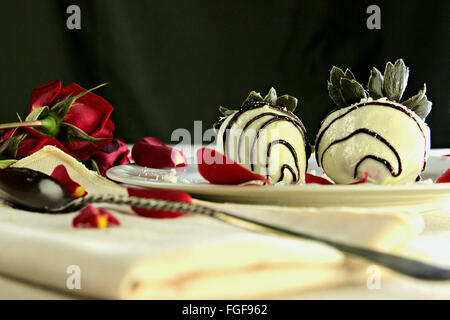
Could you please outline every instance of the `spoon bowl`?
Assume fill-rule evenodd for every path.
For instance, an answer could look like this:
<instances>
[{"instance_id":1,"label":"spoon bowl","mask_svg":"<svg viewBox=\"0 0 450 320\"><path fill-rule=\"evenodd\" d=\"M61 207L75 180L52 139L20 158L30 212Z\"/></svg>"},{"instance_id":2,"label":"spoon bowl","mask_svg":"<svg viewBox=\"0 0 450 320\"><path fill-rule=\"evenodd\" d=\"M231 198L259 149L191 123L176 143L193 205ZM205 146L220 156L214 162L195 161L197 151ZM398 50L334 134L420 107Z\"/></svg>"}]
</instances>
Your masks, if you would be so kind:
<instances>
[{"instance_id":1,"label":"spoon bowl","mask_svg":"<svg viewBox=\"0 0 450 320\"><path fill-rule=\"evenodd\" d=\"M7 168L0 171L0 195L6 200L14 205L28 210L40 212L56 212L63 208L67 207L73 200L71 195L64 186L59 181L44 173L26 168Z\"/></svg>"}]
</instances>

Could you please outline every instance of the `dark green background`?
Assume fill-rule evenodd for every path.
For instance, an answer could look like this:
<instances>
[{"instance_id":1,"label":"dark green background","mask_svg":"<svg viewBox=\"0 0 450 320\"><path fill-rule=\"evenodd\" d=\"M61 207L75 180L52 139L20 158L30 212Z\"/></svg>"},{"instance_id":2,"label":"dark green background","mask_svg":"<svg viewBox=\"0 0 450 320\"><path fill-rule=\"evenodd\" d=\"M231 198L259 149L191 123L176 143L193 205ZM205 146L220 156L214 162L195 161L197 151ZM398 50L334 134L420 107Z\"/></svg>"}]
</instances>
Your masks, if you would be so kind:
<instances>
[{"instance_id":1,"label":"dark green background","mask_svg":"<svg viewBox=\"0 0 450 320\"><path fill-rule=\"evenodd\" d=\"M326 82L331 66L350 67L360 81L366 83L371 65L383 70L386 61L403 57L411 72L406 97L413 95L427 82L428 98L434 103L432 113L427 119L432 131L433 147L450 147L449 110L449 23L450 1L370 1L267 1L261 2L187 1L88 0L84 1L16 0L1 2L0 15L1 106L0 122L15 121L17 112L26 113L30 93L34 86L60 78L66 84L76 82L87 88L107 81L110 85L97 91L115 107L112 118L117 127L116 136L134 142L144 136L154 136L169 142L172 130L183 127L192 130L194 120L204 120L204 126L210 126L218 117L217 106L222 105L229 107L238 106L252 88L264 92L274 85L281 94L297 95L301 104L297 112L307 127L310 137L314 137L322 118L332 107L327 95ZM66 29L66 7L71 4L79 4L82 12L82 31L73 31ZM369 4L377 4L381 7L382 29L373 31L366 28L366 9Z\"/></svg>"}]
</instances>

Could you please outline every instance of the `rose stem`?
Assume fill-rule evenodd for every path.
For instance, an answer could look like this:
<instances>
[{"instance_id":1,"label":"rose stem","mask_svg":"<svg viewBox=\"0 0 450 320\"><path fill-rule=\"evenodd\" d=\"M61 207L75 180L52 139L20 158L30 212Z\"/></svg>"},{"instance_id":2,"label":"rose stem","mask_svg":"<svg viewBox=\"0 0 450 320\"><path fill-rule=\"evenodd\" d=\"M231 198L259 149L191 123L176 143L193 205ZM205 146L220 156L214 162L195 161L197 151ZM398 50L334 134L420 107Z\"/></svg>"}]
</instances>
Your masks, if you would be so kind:
<instances>
[{"instance_id":1,"label":"rose stem","mask_svg":"<svg viewBox=\"0 0 450 320\"><path fill-rule=\"evenodd\" d=\"M22 127L38 127L43 125L42 121L41 120L37 120L35 121L30 121L16 122L12 123L0 124L0 130L3 129L13 128Z\"/></svg>"}]
</instances>

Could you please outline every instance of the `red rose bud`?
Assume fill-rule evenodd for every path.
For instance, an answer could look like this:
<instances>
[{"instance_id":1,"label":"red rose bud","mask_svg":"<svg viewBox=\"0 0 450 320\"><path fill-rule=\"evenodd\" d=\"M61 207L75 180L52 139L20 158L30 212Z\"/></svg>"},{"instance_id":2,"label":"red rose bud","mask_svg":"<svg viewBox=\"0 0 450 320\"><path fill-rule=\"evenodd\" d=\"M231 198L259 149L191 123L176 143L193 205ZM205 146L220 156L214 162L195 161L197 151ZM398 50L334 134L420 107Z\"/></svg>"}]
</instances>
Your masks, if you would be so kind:
<instances>
[{"instance_id":1,"label":"red rose bud","mask_svg":"<svg viewBox=\"0 0 450 320\"><path fill-rule=\"evenodd\" d=\"M364 174L364 178L362 180L349 184L351 185L362 184L367 182L368 180L368 173L366 172Z\"/></svg>"},{"instance_id":2,"label":"red rose bud","mask_svg":"<svg viewBox=\"0 0 450 320\"><path fill-rule=\"evenodd\" d=\"M87 193L84 188L76 182L71 179L69 175L67 170L64 165L58 165L54 170L50 176L57 180L64 185L69 192L72 196L73 199L79 198L85 196Z\"/></svg>"},{"instance_id":3,"label":"red rose bud","mask_svg":"<svg viewBox=\"0 0 450 320\"><path fill-rule=\"evenodd\" d=\"M120 226L119 220L112 215L112 214L105 210L96 208L90 204L82 209L78 215L74 218L72 223L74 228L93 228L104 229L111 226Z\"/></svg>"},{"instance_id":4,"label":"red rose bud","mask_svg":"<svg viewBox=\"0 0 450 320\"><path fill-rule=\"evenodd\" d=\"M329 185L333 185L333 183L328 180L324 178L307 173L306 174L305 179L305 183L308 184L314 184Z\"/></svg>"},{"instance_id":5,"label":"red rose bud","mask_svg":"<svg viewBox=\"0 0 450 320\"><path fill-rule=\"evenodd\" d=\"M237 185L257 180L261 181L270 186L270 181L264 177L249 170L214 149L206 148L200 148L197 152L198 169L203 178L204 178L211 183L216 184L226 184Z\"/></svg>"},{"instance_id":6,"label":"red rose bud","mask_svg":"<svg viewBox=\"0 0 450 320\"><path fill-rule=\"evenodd\" d=\"M450 183L450 169L447 169L436 181L436 183Z\"/></svg>"},{"instance_id":7,"label":"red rose bud","mask_svg":"<svg viewBox=\"0 0 450 320\"><path fill-rule=\"evenodd\" d=\"M152 199L158 199L170 201L179 202L192 203L192 199L187 193L180 191L176 190L154 189L147 189L127 188L129 196L136 197L140 197ZM133 211L141 216L155 218L174 218L179 217L186 213L178 211L175 212L163 210L153 210L135 207L132 207Z\"/></svg>"},{"instance_id":8,"label":"red rose bud","mask_svg":"<svg viewBox=\"0 0 450 320\"><path fill-rule=\"evenodd\" d=\"M19 159L30 155L45 146L52 145L80 160L87 160L99 149L111 143L113 137L114 125L109 118L114 108L101 97L91 92L94 88L88 91L76 84L72 84L61 89L61 81L56 81L36 87L31 94L29 114L19 123L3 124L4 128L15 128L5 131L1 139L2 143L14 137L21 138L15 141L10 140L15 147L10 152L13 157Z\"/></svg>"},{"instance_id":9,"label":"red rose bud","mask_svg":"<svg viewBox=\"0 0 450 320\"><path fill-rule=\"evenodd\" d=\"M147 137L142 139L135 144L132 149L132 157L134 161L138 164L142 166L153 168L168 168L182 167L187 166L186 158L181 151L167 146L167 145L155 138L151 137Z\"/></svg>"},{"instance_id":10,"label":"red rose bud","mask_svg":"<svg viewBox=\"0 0 450 320\"><path fill-rule=\"evenodd\" d=\"M130 163L129 154L129 150L125 142L119 139L115 139L108 145L97 151L91 158L92 161L94 161L99 171L102 176L106 176L106 171L112 167L120 165L128 164Z\"/></svg>"}]
</instances>

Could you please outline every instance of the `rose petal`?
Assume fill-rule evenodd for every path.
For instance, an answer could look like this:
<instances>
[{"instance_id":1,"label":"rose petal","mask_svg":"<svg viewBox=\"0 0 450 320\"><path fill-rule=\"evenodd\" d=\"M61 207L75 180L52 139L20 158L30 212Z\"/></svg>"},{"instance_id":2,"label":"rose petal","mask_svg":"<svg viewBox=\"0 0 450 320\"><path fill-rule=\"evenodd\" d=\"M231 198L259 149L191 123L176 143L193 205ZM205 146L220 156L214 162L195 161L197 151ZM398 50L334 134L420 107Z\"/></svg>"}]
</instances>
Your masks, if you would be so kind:
<instances>
[{"instance_id":1,"label":"rose petal","mask_svg":"<svg viewBox=\"0 0 450 320\"><path fill-rule=\"evenodd\" d=\"M181 191L175 190L153 189L147 189L127 188L129 196L136 197L140 197L152 199L159 199L163 200L179 202L192 203L192 198L186 193ZM184 212L177 211L175 212L163 210L153 210L135 207L132 207L133 211L141 216L155 218L176 218L186 213Z\"/></svg>"},{"instance_id":2,"label":"rose petal","mask_svg":"<svg viewBox=\"0 0 450 320\"><path fill-rule=\"evenodd\" d=\"M201 175L209 182L215 184L228 184L237 185L251 181L258 180L265 182L268 185L270 185L270 181L264 177L249 170L214 149L206 148L202 148L197 151L198 169Z\"/></svg>"},{"instance_id":3,"label":"rose petal","mask_svg":"<svg viewBox=\"0 0 450 320\"><path fill-rule=\"evenodd\" d=\"M95 152L91 158L96 164L102 176L106 176L106 171L112 167L116 166L130 163L129 154L129 150L126 144L123 140L117 139L111 142L110 144Z\"/></svg>"},{"instance_id":4,"label":"rose petal","mask_svg":"<svg viewBox=\"0 0 450 320\"><path fill-rule=\"evenodd\" d=\"M351 185L362 184L367 182L368 178L368 173L366 172L364 174L364 178L362 180L349 184Z\"/></svg>"},{"instance_id":5,"label":"rose petal","mask_svg":"<svg viewBox=\"0 0 450 320\"><path fill-rule=\"evenodd\" d=\"M314 184L329 185L333 185L333 183L326 179L318 176L307 173L306 174L305 179L305 183L308 184Z\"/></svg>"},{"instance_id":6,"label":"rose petal","mask_svg":"<svg viewBox=\"0 0 450 320\"><path fill-rule=\"evenodd\" d=\"M85 196L87 193L84 188L79 184L71 179L71 178L65 166L63 165L58 165L53 171L51 175L51 177L52 177L57 180L64 185L69 192L72 196L73 199L79 198Z\"/></svg>"},{"instance_id":7,"label":"rose petal","mask_svg":"<svg viewBox=\"0 0 450 320\"><path fill-rule=\"evenodd\" d=\"M61 142L56 139L46 135L32 128L27 127L22 129L27 135L26 139L21 142L19 146L17 154L17 158L20 159L30 155L48 145L56 147L67 153L71 154L61 143Z\"/></svg>"},{"instance_id":8,"label":"rose petal","mask_svg":"<svg viewBox=\"0 0 450 320\"><path fill-rule=\"evenodd\" d=\"M446 154L448 155L443 155L446 157L450 157L450 154Z\"/></svg>"},{"instance_id":9,"label":"rose petal","mask_svg":"<svg viewBox=\"0 0 450 320\"><path fill-rule=\"evenodd\" d=\"M90 91L89 93L79 98L64 118L63 122L73 125L80 129L91 137L103 139L95 142L83 142L63 141L62 143L68 151L78 159L83 160L87 160L97 150L111 143L115 127L109 118L113 108L106 100ZM68 97L77 95L87 90L82 87L74 83L62 88L54 102L60 101Z\"/></svg>"},{"instance_id":10,"label":"rose petal","mask_svg":"<svg viewBox=\"0 0 450 320\"><path fill-rule=\"evenodd\" d=\"M162 142L152 137L148 137L142 139L135 144L132 149L132 157L136 163L142 166L153 168L168 168L183 167L187 165L186 159L183 153L179 150L169 147Z\"/></svg>"},{"instance_id":11,"label":"rose petal","mask_svg":"<svg viewBox=\"0 0 450 320\"><path fill-rule=\"evenodd\" d=\"M71 109L64 119L64 122L74 125L90 135L94 133L105 126L113 110L113 108L106 100L92 92L90 92L75 101L82 106L75 108L71 108ZM70 96L75 96L86 91L84 88L74 83L72 83L61 90L57 97L57 101L60 101Z\"/></svg>"},{"instance_id":12,"label":"rose petal","mask_svg":"<svg viewBox=\"0 0 450 320\"><path fill-rule=\"evenodd\" d=\"M120 226L119 220L106 210L97 208L91 205L88 205L82 209L78 215L74 218L72 224L74 228L96 228L103 229L112 226Z\"/></svg>"},{"instance_id":13,"label":"rose petal","mask_svg":"<svg viewBox=\"0 0 450 320\"><path fill-rule=\"evenodd\" d=\"M65 141L61 141L67 151L76 158L80 160L86 160L90 158L96 151L111 143L113 138L114 124L110 121L108 121L105 126L97 132L91 135L91 137L104 139L96 142L83 142Z\"/></svg>"},{"instance_id":14,"label":"rose petal","mask_svg":"<svg viewBox=\"0 0 450 320\"><path fill-rule=\"evenodd\" d=\"M46 106L51 106L53 101L61 90L61 81L57 80L36 87L33 91L31 95L30 102L31 107L30 112L34 109L39 107Z\"/></svg>"},{"instance_id":15,"label":"rose petal","mask_svg":"<svg viewBox=\"0 0 450 320\"><path fill-rule=\"evenodd\" d=\"M436 181L436 183L450 183L450 169L447 169Z\"/></svg>"}]
</instances>

